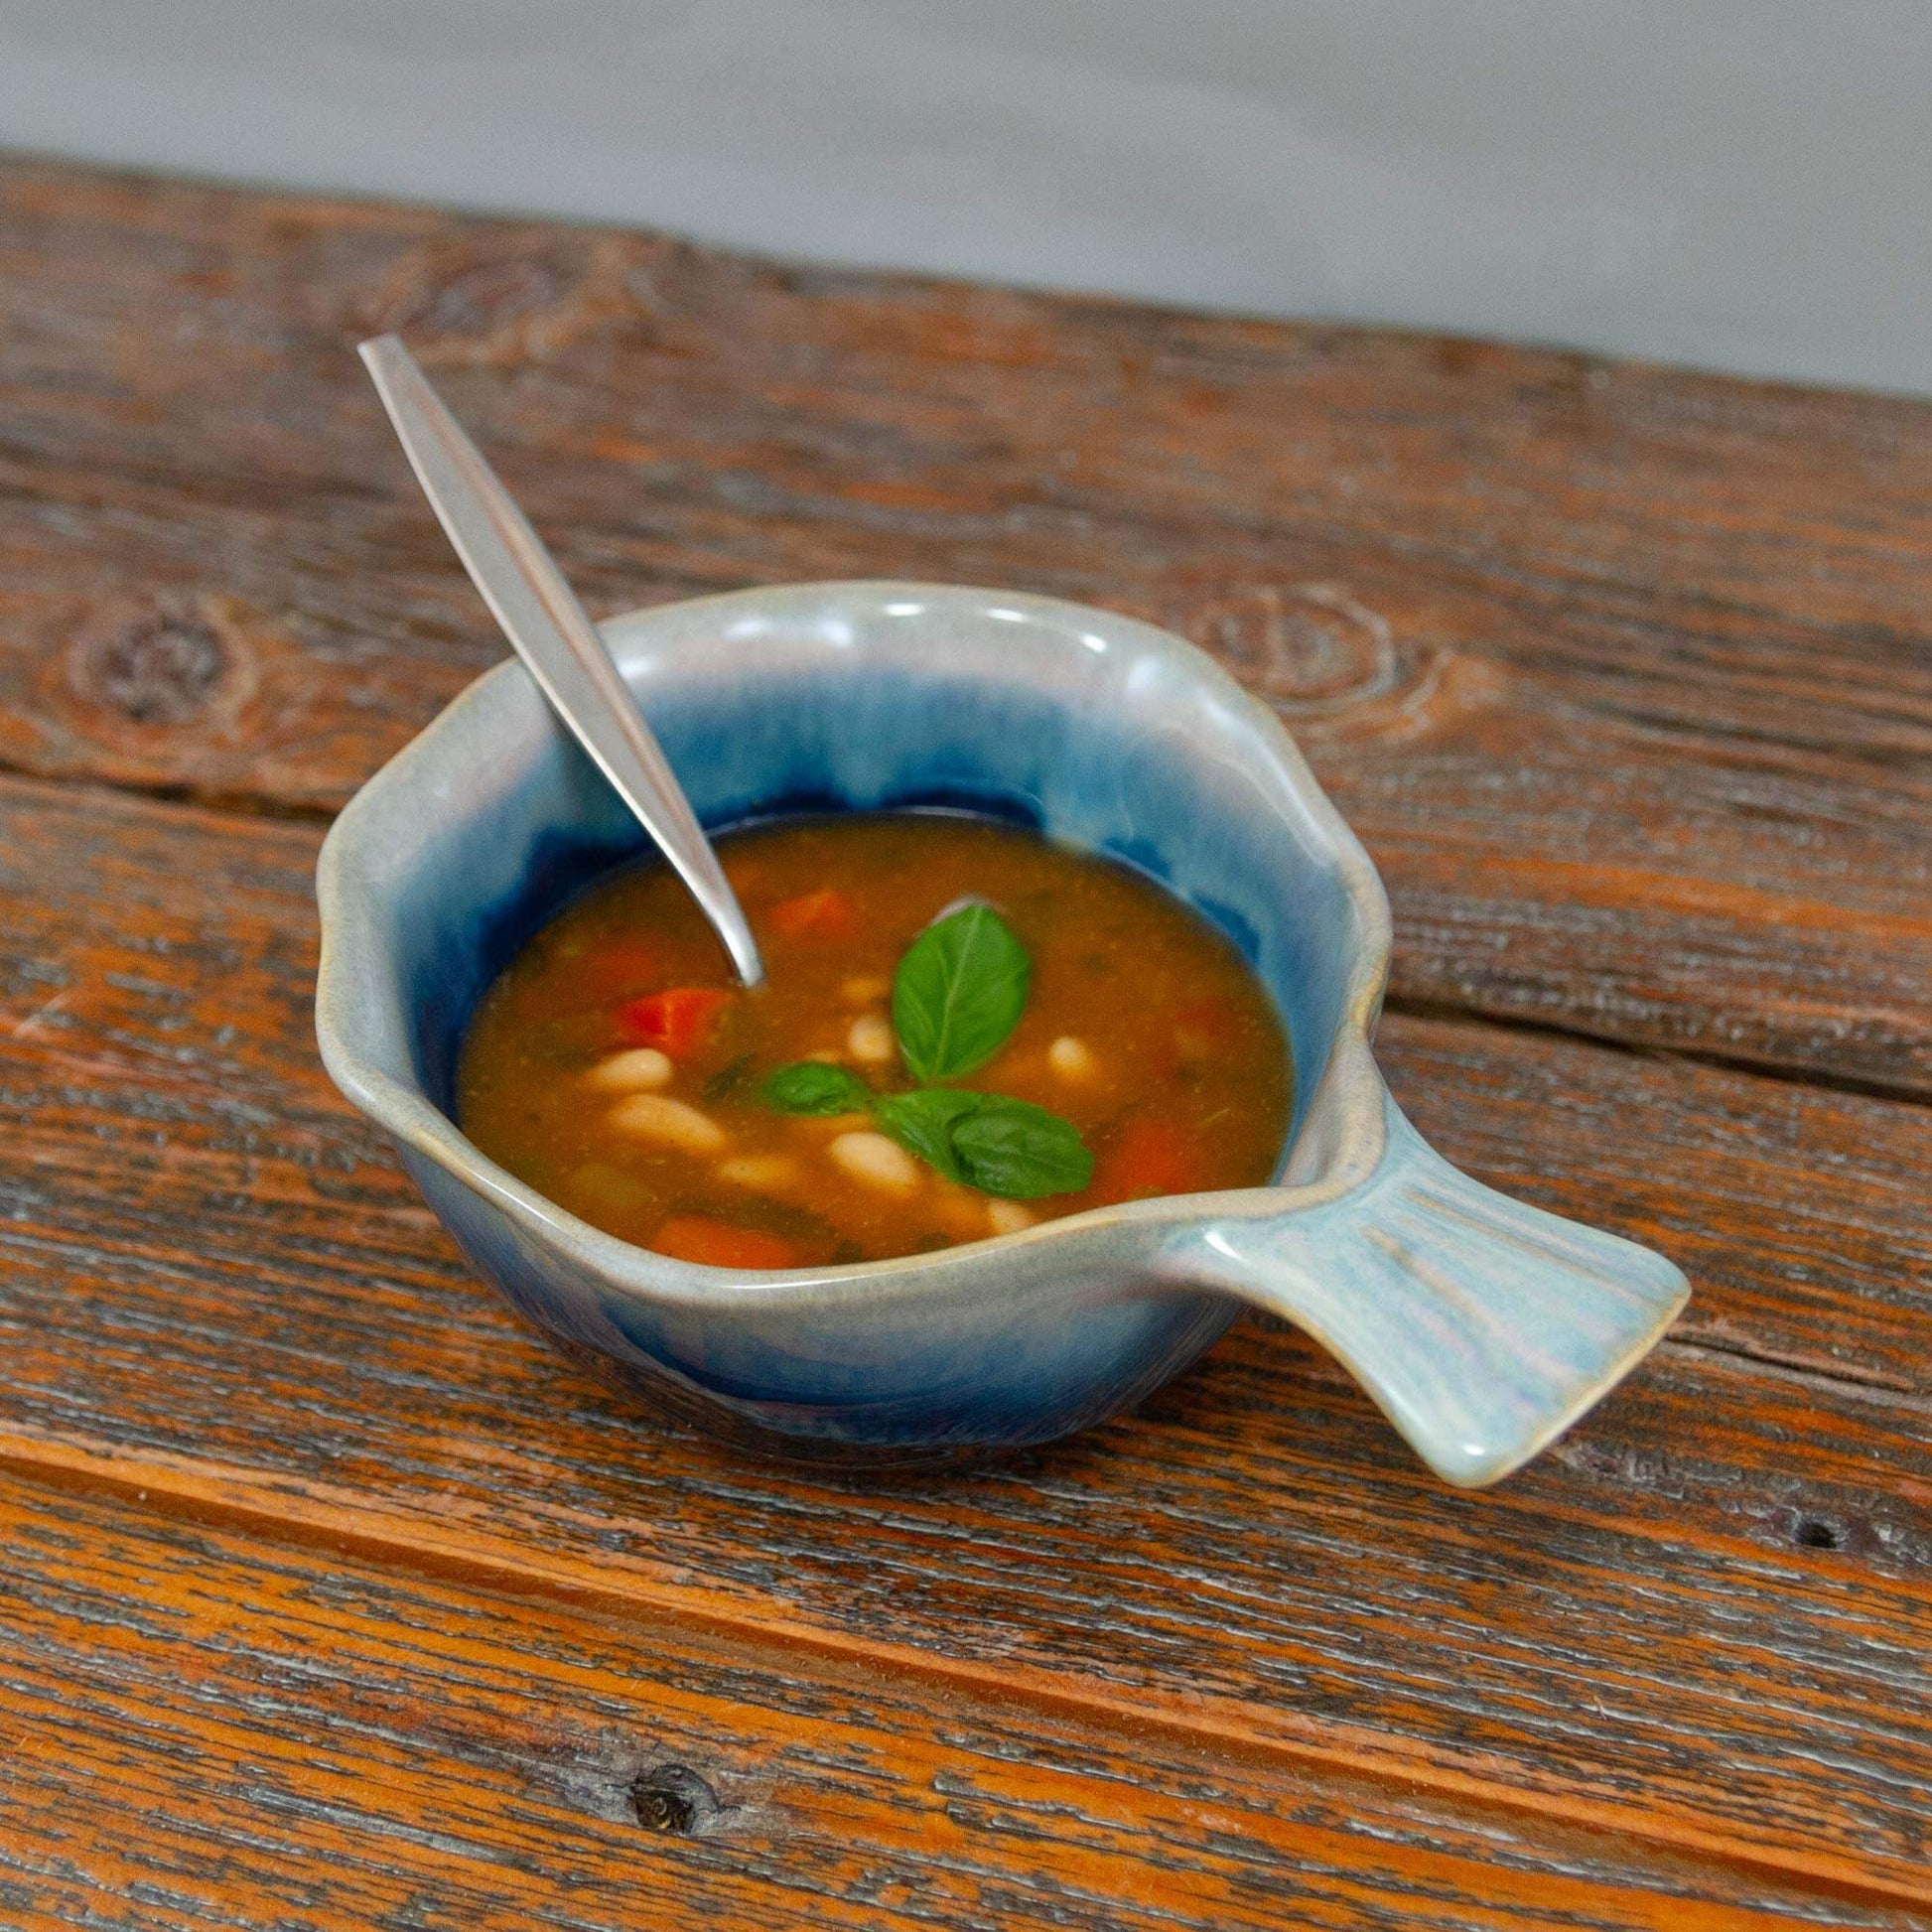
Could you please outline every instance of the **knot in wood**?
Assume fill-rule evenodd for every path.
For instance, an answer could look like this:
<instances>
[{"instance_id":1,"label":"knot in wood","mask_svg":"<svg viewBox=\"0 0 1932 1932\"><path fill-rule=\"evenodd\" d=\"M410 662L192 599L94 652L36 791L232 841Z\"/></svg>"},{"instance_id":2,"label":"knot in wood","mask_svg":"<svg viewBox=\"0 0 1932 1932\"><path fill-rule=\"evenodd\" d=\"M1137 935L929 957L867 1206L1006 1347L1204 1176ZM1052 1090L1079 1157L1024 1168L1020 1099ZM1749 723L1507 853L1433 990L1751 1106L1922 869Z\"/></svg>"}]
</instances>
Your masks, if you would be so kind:
<instances>
[{"instance_id":1,"label":"knot in wood","mask_svg":"<svg viewBox=\"0 0 1932 1932\"><path fill-rule=\"evenodd\" d=\"M634 324L643 307L635 274L640 248L614 238L564 235L537 238L521 232L515 235L474 239L407 257L361 309L356 327L373 334L390 329L407 335L431 364L499 364L544 358L583 337Z\"/></svg>"},{"instance_id":2,"label":"knot in wood","mask_svg":"<svg viewBox=\"0 0 1932 1932\"><path fill-rule=\"evenodd\" d=\"M568 300L581 277L575 265L539 255L519 255L476 260L445 279L424 289L406 320L409 326L433 337L473 337L486 334Z\"/></svg>"},{"instance_id":3,"label":"knot in wood","mask_svg":"<svg viewBox=\"0 0 1932 1932\"><path fill-rule=\"evenodd\" d=\"M217 631L203 619L186 613L162 611L140 618L105 635L83 638L76 647L69 674L77 696L108 708L136 724L183 726L207 711L230 669L229 651Z\"/></svg>"},{"instance_id":4,"label":"knot in wood","mask_svg":"<svg viewBox=\"0 0 1932 1932\"><path fill-rule=\"evenodd\" d=\"M636 1821L646 1830L675 1835L687 1835L704 1830L718 1818L722 1808L714 1790L698 1774L677 1763L651 1766L635 1775L628 1792Z\"/></svg>"},{"instance_id":5,"label":"knot in wood","mask_svg":"<svg viewBox=\"0 0 1932 1932\"><path fill-rule=\"evenodd\" d=\"M1290 588L1260 587L1234 593L1201 609L1186 627L1193 639L1220 659L1253 690L1285 712L1320 715L1387 696L1401 682L1402 670L1388 622L1333 586L1312 584Z\"/></svg>"}]
</instances>

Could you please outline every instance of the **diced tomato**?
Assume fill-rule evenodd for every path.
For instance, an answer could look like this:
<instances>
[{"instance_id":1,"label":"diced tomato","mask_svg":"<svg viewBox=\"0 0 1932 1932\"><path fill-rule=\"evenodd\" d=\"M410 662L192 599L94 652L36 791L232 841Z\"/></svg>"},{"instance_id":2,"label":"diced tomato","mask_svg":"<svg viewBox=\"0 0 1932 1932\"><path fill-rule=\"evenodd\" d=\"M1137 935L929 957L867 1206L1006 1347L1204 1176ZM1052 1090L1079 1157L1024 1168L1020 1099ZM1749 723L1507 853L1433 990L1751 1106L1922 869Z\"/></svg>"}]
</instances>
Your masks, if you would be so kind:
<instances>
[{"instance_id":1,"label":"diced tomato","mask_svg":"<svg viewBox=\"0 0 1932 1932\"><path fill-rule=\"evenodd\" d=\"M773 932L789 940L848 940L857 934L859 923L857 909L849 896L836 888L828 888L776 903L765 911L765 921Z\"/></svg>"},{"instance_id":2,"label":"diced tomato","mask_svg":"<svg viewBox=\"0 0 1932 1932\"><path fill-rule=\"evenodd\" d=\"M1140 1117L1129 1122L1112 1148L1099 1161L1093 1191L1102 1203L1196 1190L1200 1184L1195 1153L1183 1133L1170 1121L1156 1117Z\"/></svg>"},{"instance_id":3,"label":"diced tomato","mask_svg":"<svg viewBox=\"0 0 1932 1932\"><path fill-rule=\"evenodd\" d=\"M649 1242L652 1249L671 1258L714 1267L755 1270L787 1268L797 1264L797 1249L784 1238L762 1230L750 1229L700 1215L682 1214L667 1217Z\"/></svg>"},{"instance_id":4,"label":"diced tomato","mask_svg":"<svg viewBox=\"0 0 1932 1932\"><path fill-rule=\"evenodd\" d=\"M707 1042L732 995L716 989L674 988L631 1001L620 1008L617 1017L619 1031L627 1045L655 1047L675 1060L690 1056Z\"/></svg>"}]
</instances>

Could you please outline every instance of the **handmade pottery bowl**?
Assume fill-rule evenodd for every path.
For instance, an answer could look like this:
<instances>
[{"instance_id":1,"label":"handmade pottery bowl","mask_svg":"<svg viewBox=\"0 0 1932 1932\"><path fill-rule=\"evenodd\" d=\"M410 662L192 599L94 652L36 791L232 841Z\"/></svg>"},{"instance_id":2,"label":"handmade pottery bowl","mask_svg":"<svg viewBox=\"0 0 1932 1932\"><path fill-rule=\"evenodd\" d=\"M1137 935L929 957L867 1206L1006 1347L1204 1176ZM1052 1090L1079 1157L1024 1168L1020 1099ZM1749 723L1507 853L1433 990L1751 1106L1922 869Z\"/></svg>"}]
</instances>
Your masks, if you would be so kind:
<instances>
[{"instance_id":1,"label":"handmade pottery bowl","mask_svg":"<svg viewBox=\"0 0 1932 1932\"><path fill-rule=\"evenodd\" d=\"M1688 1293L1679 1270L1650 1251L1491 1192L1435 1156L1392 1103L1370 1051L1391 946L1388 904L1376 873L1275 718L1190 645L1136 621L1041 598L907 583L792 586L704 599L620 618L604 627L617 661L707 825L790 810L968 804L1022 818L1057 840L1124 860L1159 879L1234 938L1279 1005L1296 1060L1293 1123L1275 1185L1103 1207L1005 1237L890 1262L748 1275L688 1264L618 1241L543 1198L471 1146L453 1119L454 1066L472 1006L524 939L580 885L638 854L643 836L514 661L483 677L361 790L333 827L318 868L323 936L317 1027L326 1065L348 1099L391 1136L428 1201L479 1269L534 1321L720 1424L751 1425L774 1442L906 1457L1035 1444L1094 1422L1148 1394L1209 1346L1245 1301L1288 1317L1336 1354L1433 1469L1459 1485L1488 1483L1523 1462L1613 1385L1660 1336Z\"/></svg>"}]
</instances>

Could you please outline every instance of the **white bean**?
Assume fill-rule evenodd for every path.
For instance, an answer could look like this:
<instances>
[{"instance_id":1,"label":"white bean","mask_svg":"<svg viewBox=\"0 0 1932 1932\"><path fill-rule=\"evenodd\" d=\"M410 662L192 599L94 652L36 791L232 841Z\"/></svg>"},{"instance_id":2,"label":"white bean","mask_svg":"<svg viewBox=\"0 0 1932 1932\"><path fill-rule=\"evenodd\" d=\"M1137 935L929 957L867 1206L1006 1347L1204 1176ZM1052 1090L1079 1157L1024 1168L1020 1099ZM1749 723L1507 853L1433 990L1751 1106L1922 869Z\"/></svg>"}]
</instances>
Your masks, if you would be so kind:
<instances>
[{"instance_id":1,"label":"white bean","mask_svg":"<svg viewBox=\"0 0 1932 1932\"><path fill-rule=\"evenodd\" d=\"M635 1093L616 1104L608 1117L609 1125L617 1131L685 1152L702 1155L720 1153L728 1143L727 1134L712 1118L686 1103L657 1094Z\"/></svg>"},{"instance_id":2,"label":"white bean","mask_svg":"<svg viewBox=\"0 0 1932 1932\"><path fill-rule=\"evenodd\" d=\"M1047 1062L1053 1072L1063 1079L1074 1081L1090 1080L1097 1069L1096 1057L1082 1039L1071 1035L1061 1035L1053 1041L1047 1051Z\"/></svg>"},{"instance_id":3,"label":"white bean","mask_svg":"<svg viewBox=\"0 0 1932 1932\"><path fill-rule=\"evenodd\" d=\"M882 1002L891 990L891 981L881 976L860 975L847 978L841 986L841 998L846 1005L853 1007L870 1007Z\"/></svg>"},{"instance_id":4,"label":"white bean","mask_svg":"<svg viewBox=\"0 0 1932 1932\"><path fill-rule=\"evenodd\" d=\"M882 1016L868 1013L854 1021L848 1034L847 1049L852 1058L863 1063L882 1064L890 1062L896 1055L896 1038L890 1023Z\"/></svg>"},{"instance_id":5,"label":"white bean","mask_svg":"<svg viewBox=\"0 0 1932 1932\"><path fill-rule=\"evenodd\" d=\"M674 1072L672 1061L655 1047L639 1047L618 1052L599 1062L587 1076L593 1086L605 1091L621 1092L656 1090L669 1084Z\"/></svg>"},{"instance_id":6,"label":"white bean","mask_svg":"<svg viewBox=\"0 0 1932 1932\"><path fill-rule=\"evenodd\" d=\"M911 1154L882 1134L862 1131L843 1133L830 1143L828 1151L834 1162L850 1176L880 1190L900 1195L908 1194L917 1186L920 1176L918 1165Z\"/></svg>"},{"instance_id":7,"label":"white bean","mask_svg":"<svg viewBox=\"0 0 1932 1932\"><path fill-rule=\"evenodd\" d=\"M1003 1235L1016 1233L1035 1225L1038 1218L1035 1211L1019 1201L994 1197L987 1202L987 1217L995 1234Z\"/></svg>"},{"instance_id":8,"label":"white bean","mask_svg":"<svg viewBox=\"0 0 1932 1932\"><path fill-rule=\"evenodd\" d=\"M757 1191L771 1193L787 1188L798 1176L798 1163L789 1156L774 1154L738 1156L720 1162L714 1171L720 1180Z\"/></svg>"}]
</instances>

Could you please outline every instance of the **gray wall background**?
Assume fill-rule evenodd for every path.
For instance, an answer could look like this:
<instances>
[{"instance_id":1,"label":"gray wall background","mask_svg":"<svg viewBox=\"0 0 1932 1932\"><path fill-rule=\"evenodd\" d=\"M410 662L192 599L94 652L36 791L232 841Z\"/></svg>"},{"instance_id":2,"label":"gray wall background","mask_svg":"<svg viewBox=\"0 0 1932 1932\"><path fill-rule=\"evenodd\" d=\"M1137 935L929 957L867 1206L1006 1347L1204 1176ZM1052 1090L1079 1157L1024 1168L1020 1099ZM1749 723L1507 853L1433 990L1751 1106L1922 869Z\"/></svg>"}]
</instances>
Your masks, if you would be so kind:
<instances>
[{"instance_id":1,"label":"gray wall background","mask_svg":"<svg viewBox=\"0 0 1932 1932\"><path fill-rule=\"evenodd\" d=\"M1556 343L1756 373L1932 392L1932 0L0 0L0 146L217 176L647 224L780 256L909 268L1268 314L1375 320Z\"/></svg>"}]
</instances>

